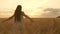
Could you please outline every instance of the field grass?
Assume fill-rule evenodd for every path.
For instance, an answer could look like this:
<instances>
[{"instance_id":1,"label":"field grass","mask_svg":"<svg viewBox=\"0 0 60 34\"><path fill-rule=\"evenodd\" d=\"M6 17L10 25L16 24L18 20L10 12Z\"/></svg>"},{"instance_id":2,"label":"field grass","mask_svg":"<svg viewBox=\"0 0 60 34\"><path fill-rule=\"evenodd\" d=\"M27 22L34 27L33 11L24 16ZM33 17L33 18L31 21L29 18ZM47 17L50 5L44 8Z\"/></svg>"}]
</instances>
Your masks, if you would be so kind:
<instances>
[{"instance_id":1,"label":"field grass","mask_svg":"<svg viewBox=\"0 0 60 34\"><path fill-rule=\"evenodd\" d=\"M23 29L22 27L23 31L23 34L60 34L60 18L32 18L34 22L30 22L28 19L24 19L23 22ZM9 31L14 21L13 20L13 19L10 20L4 23L1 22L2 21L6 19L7 18L0 18L0 30L0 34L10 34L10 31Z\"/></svg>"}]
</instances>

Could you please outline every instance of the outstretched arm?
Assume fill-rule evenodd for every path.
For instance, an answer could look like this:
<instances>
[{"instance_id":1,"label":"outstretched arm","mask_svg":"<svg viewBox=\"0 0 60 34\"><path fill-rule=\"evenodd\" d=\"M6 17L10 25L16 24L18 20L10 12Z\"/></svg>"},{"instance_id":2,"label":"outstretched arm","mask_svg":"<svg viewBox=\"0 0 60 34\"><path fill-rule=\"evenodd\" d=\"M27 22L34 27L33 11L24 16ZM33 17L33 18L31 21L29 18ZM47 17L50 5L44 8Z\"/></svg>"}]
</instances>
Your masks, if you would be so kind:
<instances>
[{"instance_id":1,"label":"outstretched arm","mask_svg":"<svg viewBox=\"0 0 60 34\"><path fill-rule=\"evenodd\" d=\"M29 19L30 19L31 22L33 22L32 18L31 18L23 13L23 17L24 16Z\"/></svg>"},{"instance_id":2,"label":"outstretched arm","mask_svg":"<svg viewBox=\"0 0 60 34\"><path fill-rule=\"evenodd\" d=\"M1 22L5 22L9 20L13 17L14 17L14 15L9 18Z\"/></svg>"}]
</instances>

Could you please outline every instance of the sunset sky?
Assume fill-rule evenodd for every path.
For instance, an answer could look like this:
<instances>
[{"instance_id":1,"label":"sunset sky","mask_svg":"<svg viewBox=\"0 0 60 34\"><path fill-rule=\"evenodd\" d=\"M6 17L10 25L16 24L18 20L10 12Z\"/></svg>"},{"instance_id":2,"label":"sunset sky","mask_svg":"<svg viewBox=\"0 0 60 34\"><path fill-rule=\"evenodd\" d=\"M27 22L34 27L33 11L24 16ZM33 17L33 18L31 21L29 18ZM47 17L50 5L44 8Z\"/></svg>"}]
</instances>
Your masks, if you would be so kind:
<instances>
[{"instance_id":1,"label":"sunset sky","mask_svg":"<svg viewBox=\"0 0 60 34\"><path fill-rule=\"evenodd\" d=\"M60 0L0 0L0 18L6 18L12 16L17 6L18 5L22 5L23 9L22 7L22 11L23 11L29 16L34 18L37 17L37 18L40 17L50 17L54 16L55 17L60 15L51 15L54 14L50 12L50 14L47 10L47 12L42 11L47 8L55 8L60 9ZM58 13L57 12L57 14L58 14ZM60 14L60 13L59 12L59 14Z\"/></svg>"}]
</instances>

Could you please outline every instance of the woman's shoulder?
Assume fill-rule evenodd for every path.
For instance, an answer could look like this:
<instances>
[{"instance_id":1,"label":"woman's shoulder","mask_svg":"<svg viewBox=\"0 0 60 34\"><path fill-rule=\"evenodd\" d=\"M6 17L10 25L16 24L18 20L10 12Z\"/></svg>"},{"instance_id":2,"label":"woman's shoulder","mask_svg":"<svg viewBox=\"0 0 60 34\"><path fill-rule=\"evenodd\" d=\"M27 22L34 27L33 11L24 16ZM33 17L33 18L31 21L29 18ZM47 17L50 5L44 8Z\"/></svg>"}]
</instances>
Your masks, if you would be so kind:
<instances>
[{"instance_id":1,"label":"woman's shoulder","mask_svg":"<svg viewBox=\"0 0 60 34\"><path fill-rule=\"evenodd\" d=\"M24 13L23 10L22 13Z\"/></svg>"}]
</instances>

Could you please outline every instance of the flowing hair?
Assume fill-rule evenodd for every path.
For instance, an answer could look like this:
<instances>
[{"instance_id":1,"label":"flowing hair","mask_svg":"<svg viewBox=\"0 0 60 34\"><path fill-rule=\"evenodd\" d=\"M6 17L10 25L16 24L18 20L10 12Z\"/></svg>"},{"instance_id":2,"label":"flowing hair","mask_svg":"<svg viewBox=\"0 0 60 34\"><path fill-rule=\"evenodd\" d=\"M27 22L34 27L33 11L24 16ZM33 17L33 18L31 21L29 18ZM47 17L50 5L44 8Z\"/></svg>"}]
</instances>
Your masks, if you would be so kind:
<instances>
[{"instance_id":1,"label":"flowing hair","mask_svg":"<svg viewBox=\"0 0 60 34\"><path fill-rule=\"evenodd\" d=\"M15 16L15 23L17 21L21 21L21 16L20 16L22 12L21 9L22 11L22 6L20 5L18 5L16 9L14 14Z\"/></svg>"},{"instance_id":2,"label":"flowing hair","mask_svg":"<svg viewBox=\"0 0 60 34\"><path fill-rule=\"evenodd\" d=\"M20 14L22 9L22 6L20 5L18 5L15 11L15 14L19 14L18 13Z\"/></svg>"}]
</instances>

